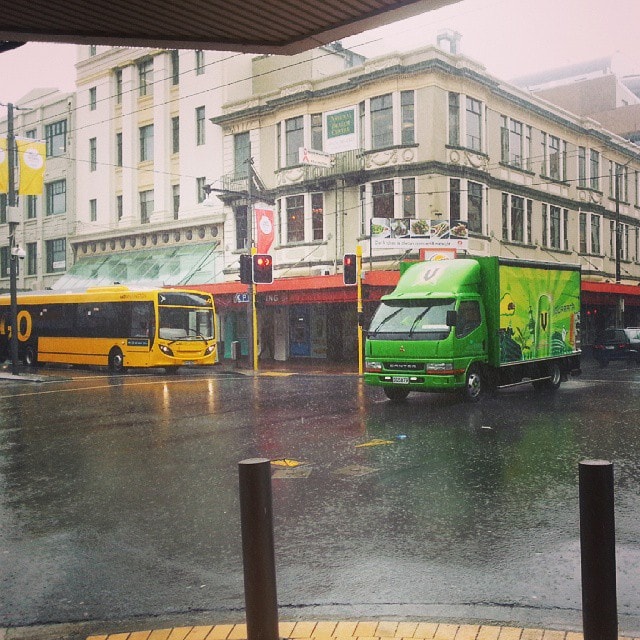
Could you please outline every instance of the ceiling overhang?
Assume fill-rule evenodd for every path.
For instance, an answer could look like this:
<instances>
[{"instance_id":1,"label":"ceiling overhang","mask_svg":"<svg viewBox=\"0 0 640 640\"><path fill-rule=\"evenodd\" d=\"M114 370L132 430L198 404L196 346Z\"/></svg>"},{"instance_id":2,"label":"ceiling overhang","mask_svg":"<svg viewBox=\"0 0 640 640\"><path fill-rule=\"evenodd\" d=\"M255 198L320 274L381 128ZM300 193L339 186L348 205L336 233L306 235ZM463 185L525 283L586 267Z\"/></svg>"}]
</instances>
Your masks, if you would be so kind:
<instances>
[{"instance_id":1,"label":"ceiling overhang","mask_svg":"<svg viewBox=\"0 0 640 640\"><path fill-rule=\"evenodd\" d=\"M270 54L293 54L345 38L363 31L455 3L460 0L265 0L258 2L250 0L91 0L13 0L4 4L0 17L0 40L15 43L31 41L119 46L200 49Z\"/></svg>"}]
</instances>

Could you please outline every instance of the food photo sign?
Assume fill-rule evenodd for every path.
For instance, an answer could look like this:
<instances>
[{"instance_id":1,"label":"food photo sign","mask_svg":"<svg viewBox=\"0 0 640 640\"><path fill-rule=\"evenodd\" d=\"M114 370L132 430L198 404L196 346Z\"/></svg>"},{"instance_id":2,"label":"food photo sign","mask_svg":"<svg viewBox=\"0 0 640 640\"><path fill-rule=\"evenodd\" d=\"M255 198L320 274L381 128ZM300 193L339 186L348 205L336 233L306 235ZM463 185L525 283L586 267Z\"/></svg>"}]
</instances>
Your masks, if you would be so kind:
<instances>
[{"instance_id":1,"label":"food photo sign","mask_svg":"<svg viewBox=\"0 0 640 640\"><path fill-rule=\"evenodd\" d=\"M411 218L372 218L370 228L372 248L389 249L419 249L427 245L431 247L453 248L460 251L468 249L468 229L466 221L454 221L451 225L449 221L437 220L427 220Z\"/></svg>"}]
</instances>

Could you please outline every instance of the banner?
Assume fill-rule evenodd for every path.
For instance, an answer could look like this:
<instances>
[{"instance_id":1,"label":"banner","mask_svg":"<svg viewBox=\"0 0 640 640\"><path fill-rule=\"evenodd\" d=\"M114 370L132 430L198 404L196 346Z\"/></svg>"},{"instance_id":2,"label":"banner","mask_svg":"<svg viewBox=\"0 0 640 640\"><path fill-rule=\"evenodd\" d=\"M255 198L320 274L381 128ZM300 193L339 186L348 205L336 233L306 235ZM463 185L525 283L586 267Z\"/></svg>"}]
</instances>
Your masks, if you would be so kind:
<instances>
[{"instance_id":1,"label":"banner","mask_svg":"<svg viewBox=\"0 0 640 640\"><path fill-rule=\"evenodd\" d=\"M358 139L356 127L356 107L350 107L325 113L325 130L324 151L331 154L352 150L358 148Z\"/></svg>"},{"instance_id":2,"label":"banner","mask_svg":"<svg viewBox=\"0 0 640 640\"><path fill-rule=\"evenodd\" d=\"M373 248L410 250L424 247L437 248L453 248L460 251L468 249L468 230L466 221L457 221L452 225L446 220L427 220L411 218L371 218L371 239Z\"/></svg>"},{"instance_id":3,"label":"banner","mask_svg":"<svg viewBox=\"0 0 640 640\"><path fill-rule=\"evenodd\" d=\"M0 193L8 193L8 165L7 142L7 138L0 138Z\"/></svg>"},{"instance_id":4,"label":"banner","mask_svg":"<svg viewBox=\"0 0 640 640\"><path fill-rule=\"evenodd\" d=\"M43 194L45 162L46 146L45 142L28 139L16 139L18 153L20 174L18 190L18 195L39 195Z\"/></svg>"},{"instance_id":5,"label":"banner","mask_svg":"<svg viewBox=\"0 0 640 640\"><path fill-rule=\"evenodd\" d=\"M264 203L259 203L255 205L255 211L257 235L256 245L258 254L268 254L274 239L274 213L273 208Z\"/></svg>"}]
</instances>

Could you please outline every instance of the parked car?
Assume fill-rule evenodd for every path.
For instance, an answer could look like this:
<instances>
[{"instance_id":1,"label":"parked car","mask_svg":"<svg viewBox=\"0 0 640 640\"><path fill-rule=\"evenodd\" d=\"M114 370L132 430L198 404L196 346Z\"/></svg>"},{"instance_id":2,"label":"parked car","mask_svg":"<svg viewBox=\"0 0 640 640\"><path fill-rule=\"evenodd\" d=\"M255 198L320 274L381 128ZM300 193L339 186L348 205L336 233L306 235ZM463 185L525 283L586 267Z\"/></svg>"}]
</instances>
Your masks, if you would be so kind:
<instances>
[{"instance_id":1,"label":"parked car","mask_svg":"<svg viewBox=\"0 0 640 640\"><path fill-rule=\"evenodd\" d=\"M601 367L606 367L613 360L625 360L629 362L640 363L640 328L635 328L631 327L623 329L608 329L598 335L593 346L593 355Z\"/></svg>"}]
</instances>

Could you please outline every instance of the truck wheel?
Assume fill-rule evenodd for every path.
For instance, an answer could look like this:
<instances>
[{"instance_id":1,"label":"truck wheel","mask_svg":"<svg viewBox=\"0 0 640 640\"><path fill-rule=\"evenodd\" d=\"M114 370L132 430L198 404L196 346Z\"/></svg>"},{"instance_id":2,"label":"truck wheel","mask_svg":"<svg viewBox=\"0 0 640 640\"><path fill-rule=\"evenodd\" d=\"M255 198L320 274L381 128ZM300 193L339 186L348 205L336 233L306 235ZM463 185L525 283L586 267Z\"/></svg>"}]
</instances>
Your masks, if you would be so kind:
<instances>
[{"instance_id":1,"label":"truck wheel","mask_svg":"<svg viewBox=\"0 0 640 640\"><path fill-rule=\"evenodd\" d=\"M410 392L408 389L395 387L384 387L383 389L385 394L390 401L397 402L404 401L408 396Z\"/></svg>"},{"instance_id":2,"label":"truck wheel","mask_svg":"<svg viewBox=\"0 0 640 640\"><path fill-rule=\"evenodd\" d=\"M485 390L487 383L484 372L482 370L478 365L472 365L467 372L465 388L465 395L467 400L471 402L478 402L481 398Z\"/></svg>"},{"instance_id":3,"label":"truck wheel","mask_svg":"<svg viewBox=\"0 0 640 640\"><path fill-rule=\"evenodd\" d=\"M122 351L118 347L114 347L110 352L108 358L108 367L111 372L116 373L121 373L125 371L124 362L124 357Z\"/></svg>"},{"instance_id":4,"label":"truck wheel","mask_svg":"<svg viewBox=\"0 0 640 640\"><path fill-rule=\"evenodd\" d=\"M562 374L559 366L556 362L548 365L545 373L550 377L545 380L538 380L533 383L534 389L542 391L556 391L560 386L562 379Z\"/></svg>"}]
</instances>

